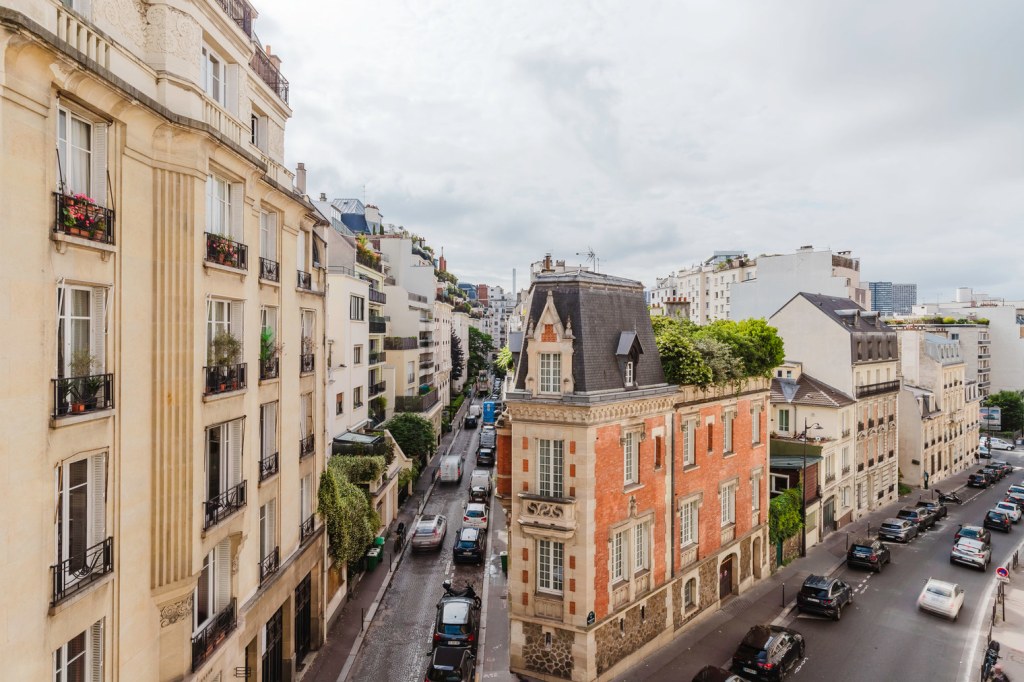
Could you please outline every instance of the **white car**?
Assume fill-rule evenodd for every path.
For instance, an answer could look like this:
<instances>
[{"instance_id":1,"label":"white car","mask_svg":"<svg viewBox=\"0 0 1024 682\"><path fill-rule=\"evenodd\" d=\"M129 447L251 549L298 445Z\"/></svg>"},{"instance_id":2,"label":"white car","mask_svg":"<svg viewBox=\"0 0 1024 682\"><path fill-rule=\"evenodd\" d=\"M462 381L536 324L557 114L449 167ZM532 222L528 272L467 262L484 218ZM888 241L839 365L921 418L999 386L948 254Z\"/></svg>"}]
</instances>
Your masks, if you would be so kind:
<instances>
[{"instance_id":1,"label":"white car","mask_svg":"<svg viewBox=\"0 0 1024 682\"><path fill-rule=\"evenodd\" d=\"M482 503L471 502L466 505L463 521L463 527L478 528L486 531L488 527L488 509L486 504Z\"/></svg>"},{"instance_id":2,"label":"white car","mask_svg":"<svg viewBox=\"0 0 1024 682\"><path fill-rule=\"evenodd\" d=\"M951 552L950 563L961 563L970 565L978 568L982 570L986 570L991 560L991 549L988 543L980 540L965 537L961 537L954 546Z\"/></svg>"},{"instance_id":3,"label":"white car","mask_svg":"<svg viewBox=\"0 0 1024 682\"><path fill-rule=\"evenodd\" d=\"M1020 496L1024 496L1024 486L1014 484L1014 485L1009 486L1007 494L1011 494Z\"/></svg>"},{"instance_id":4,"label":"white car","mask_svg":"<svg viewBox=\"0 0 1024 682\"><path fill-rule=\"evenodd\" d=\"M992 510L1002 512L1008 515L1014 523L1018 523L1021 518L1021 512L1019 507L1011 502L1001 501L996 503Z\"/></svg>"},{"instance_id":5,"label":"white car","mask_svg":"<svg viewBox=\"0 0 1024 682\"><path fill-rule=\"evenodd\" d=\"M1014 450L1016 446L1012 442L996 437L990 437L983 436L979 438L979 445L983 447L988 447L993 450ZM988 442L990 439L991 443Z\"/></svg>"},{"instance_id":6,"label":"white car","mask_svg":"<svg viewBox=\"0 0 1024 682\"><path fill-rule=\"evenodd\" d=\"M953 620L957 620L965 598L964 590L958 584L929 578L917 601L917 605L920 610L929 611Z\"/></svg>"}]
</instances>

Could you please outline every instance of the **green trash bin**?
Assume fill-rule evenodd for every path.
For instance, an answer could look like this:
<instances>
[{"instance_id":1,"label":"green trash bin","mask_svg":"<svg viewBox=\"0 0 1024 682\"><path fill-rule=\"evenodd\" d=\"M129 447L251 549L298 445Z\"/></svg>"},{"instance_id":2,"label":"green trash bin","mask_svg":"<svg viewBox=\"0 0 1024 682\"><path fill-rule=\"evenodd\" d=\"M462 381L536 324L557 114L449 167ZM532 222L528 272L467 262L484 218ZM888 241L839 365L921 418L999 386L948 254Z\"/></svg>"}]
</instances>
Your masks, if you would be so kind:
<instances>
[{"instance_id":1,"label":"green trash bin","mask_svg":"<svg viewBox=\"0 0 1024 682\"><path fill-rule=\"evenodd\" d=\"M500 552L500 557L501 565L503 573L507 576L508 572L508 555L507 551Z\"/></svg>"},{"instance_id":2,"label":"green trash bin","mask_svg":"<svg viewBox=\"0 0 1024 682\"><path fill-rule=\"evenodd\" d=\"M376 568L379 562L380 554L380 548L375 547L367 551L366 555L367 565L367 570L372 571Z\"/></svg>"},{"instance_id":3,"label":"green trash bin","mask_svg":"<svg viewBox=\"0 0 1024 682\"><path fill-rule=\"evenodd\" d=\"M385 544L385 537L381 536L379 536L375 538L374 545L378 547L383 547Z\"/></svg>"}]
</instances>

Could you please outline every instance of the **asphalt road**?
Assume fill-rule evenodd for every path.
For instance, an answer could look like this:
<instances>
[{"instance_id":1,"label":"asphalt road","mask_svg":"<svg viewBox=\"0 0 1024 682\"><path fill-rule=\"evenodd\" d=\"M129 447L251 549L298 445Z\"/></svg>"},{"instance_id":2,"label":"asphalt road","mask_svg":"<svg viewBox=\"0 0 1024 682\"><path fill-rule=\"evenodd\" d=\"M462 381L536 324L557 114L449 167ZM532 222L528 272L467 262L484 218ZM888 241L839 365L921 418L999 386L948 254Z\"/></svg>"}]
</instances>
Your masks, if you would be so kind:
<instances>
[{"instance_id":1,"label":"asphalt road","mask_svg":"<svg viewBox=\"0 0 1024 682\"><path fill-rule=\"evenodd\" d=\"M437 602L443 594L442 582L449 577L457 587L467 580L472 582L478 594L482 593L483 568L466 564L453 565L452 548L462 521L463 506L467 500L470 475L475 466L475 456L479 432L479 428L460 431L450 453L466 453L466 463L462 482L456 485L437 482L424 510L424 514L444 514L448 520L448 530L440 551L414 554L407 549L403 560L382 600L352 669L349 680L423 680L429 656Z\"/></svg>"}]
</instances>

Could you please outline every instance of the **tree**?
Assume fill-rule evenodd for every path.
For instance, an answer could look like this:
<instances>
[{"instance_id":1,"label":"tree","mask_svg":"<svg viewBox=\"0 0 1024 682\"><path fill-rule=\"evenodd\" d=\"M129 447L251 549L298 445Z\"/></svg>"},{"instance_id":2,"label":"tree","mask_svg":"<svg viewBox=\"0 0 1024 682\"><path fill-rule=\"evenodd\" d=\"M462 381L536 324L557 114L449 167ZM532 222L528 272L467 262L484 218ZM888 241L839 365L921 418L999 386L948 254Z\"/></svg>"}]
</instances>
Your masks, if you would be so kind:
<instances>
[{"instance_id":1,"label":"tree","mask_svg":"<svg viewBox=\"0 0 1024 682\"><path fill-rule=\"evenodd\" d=\"M1001 422L1002 430L1016 432L1024 429L1024 398L1020 393L1013 391L1001 391L989 396L984 403L985 407L1001 407Z\"/></svg>"},{"instance_id":2,"label":"tree","mask_svg":"<svg viewBox=\"0 0 1024 682\"><path fill-rule=\"evenodd\" d=\"M488 358L489 354L493 348L493 338L489 335L471 326L468 330L469 332L469 347L468 366L469 376L477 376L481 370L486 370L488 366Z\"/></svg>"},{"instance_id":3,"label":"tree","mask_svg":"<svg viewBox=\"0 0 1024 682\"><path fill-rule=\"evenodd\" d=\"M693 346L702 357L707 367L711 370L713 384L720 385L739 382L745 375L743 361L737 357L729 344L710 335L702 335L694 339Z\"/></svg>"},{"instance_id":4,"label":"tree","mask_svg":"<svg viewBox=\"0 0 1024 682\"><path fill-rule=\"evenodd\" d=\"M513 357L510 349L507 345L501 348L493 364L496 377L504 378L509 371L513 369Z\"/></svg>"},{"instance_id":5,"label":"tree","mask_svg":"<svg viewBox=\"0 0 1024 682\"><path fill-rule=\"evenodd\" d=\"M769 538L774 543L779 543L797 534L803 526L801 508L802 487L788 488L781 494L771 500L769 518Z\"/></svg>"},{"instance_id":6,"label":"tree","mask_svg":"<svg viewBox=\"0 0 1024 682\"><path fill-rule=\"evenodd\" d=\"M453 384L458 381L463 377L465 355L462 347L461 340L455 333L451 333L451 360L452 364L451 375L451 380Z\"/></svg>"},{"instance_id":7,"label":"tree","mask_svg":"<svg viewBox=\"0 0 1024 682\"><path fill-rule=\"evenodd\" d=\"M436 450L436 434L432 423L418 414L412 413L397 413L381 427L388 430L403 452L410 457L418 456L425 461Z\"/></svg>"},{"instance_id":8,"label":"tree","mask_svg":"<svg viewBox=\"0 0 1024 682\"><path fill-rule=\"evenodd\" d=\"M657 317L652 319L656 342L666 380L670 383L706 387L712 383L712 372L690 339L687 328L694 326L689 320L682 320L677 318Z\"/></svg>"}]
</instances>

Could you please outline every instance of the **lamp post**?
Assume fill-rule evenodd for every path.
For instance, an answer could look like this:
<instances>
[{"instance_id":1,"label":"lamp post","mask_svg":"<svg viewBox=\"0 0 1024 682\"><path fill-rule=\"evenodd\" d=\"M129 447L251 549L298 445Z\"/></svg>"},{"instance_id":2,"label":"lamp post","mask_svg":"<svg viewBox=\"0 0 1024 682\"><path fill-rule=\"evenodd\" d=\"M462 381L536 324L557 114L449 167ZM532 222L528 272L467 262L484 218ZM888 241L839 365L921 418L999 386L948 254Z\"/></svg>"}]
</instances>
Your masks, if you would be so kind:
<instances>
[{"instance_id":1,"label":"lamp post","mask_svg":"<svg viewBox=\"0 0 1024 682\"><path fill-rule=\"evenodd\" d=\"M805 416L805 424L800 437L803 441L802 456L801 514L802 528L801 557L806 557L807 543L807 525L806 504L807 482L806 472L807 466L807 438L808 430L812 428L820 430L822 427L816 422L813 424L809 425Z\"/></svg>"}]
</instances>

